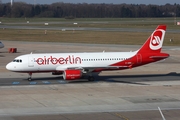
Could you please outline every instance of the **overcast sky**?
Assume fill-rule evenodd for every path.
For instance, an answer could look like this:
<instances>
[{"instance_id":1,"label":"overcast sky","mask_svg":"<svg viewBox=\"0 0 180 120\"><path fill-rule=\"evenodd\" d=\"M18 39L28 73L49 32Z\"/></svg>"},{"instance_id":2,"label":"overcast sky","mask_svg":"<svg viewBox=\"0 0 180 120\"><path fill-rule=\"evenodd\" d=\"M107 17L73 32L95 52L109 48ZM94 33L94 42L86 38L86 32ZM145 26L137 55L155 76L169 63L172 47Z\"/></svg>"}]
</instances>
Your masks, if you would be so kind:
<instances>
[{"instance_id":1,"label":"overcast sky","mask_svg":"<svg viewBox=\"0 0 180 120\"><path fill-rule=\"evenodd\" d=\"M15 0L13 1L17 2L15 1L20 1L32 4L34 4L35 1L36 1L36 4L50 4L56 2L72 3L108 3L119 4L123 3L130 4L150 4L163 5L167 3L173 4L175 3L180 4L180 0ZM10 2L12 0L0 0L4 3Z\"/></svg>"}]
</instances>

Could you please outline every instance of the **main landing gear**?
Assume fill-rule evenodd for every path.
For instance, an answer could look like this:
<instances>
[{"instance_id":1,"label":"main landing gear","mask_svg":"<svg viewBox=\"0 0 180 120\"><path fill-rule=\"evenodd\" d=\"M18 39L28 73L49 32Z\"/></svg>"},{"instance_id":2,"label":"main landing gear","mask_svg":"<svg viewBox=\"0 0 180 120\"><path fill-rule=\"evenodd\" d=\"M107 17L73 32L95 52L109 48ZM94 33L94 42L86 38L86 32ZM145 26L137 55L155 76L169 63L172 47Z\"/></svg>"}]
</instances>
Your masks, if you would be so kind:
<instances>
[{"instance_id":1,"label":"main landing gear","mask_svg":"<svg viewBox=\"0 0 180 120\"><path fill-rule=\"evenodd\" d=\"M95 78L93 76L89 76L88 79L88 81L95 81Z\"/></svg>"},{"instance_id":2,"label":"main landing gear","mask_svg":"<svg viewBox=\"0 0 180 120\"><path fill-rule=\"evenodd\" d=\"M29 77L28 76L28 81L32 81L32 73L28 73Z\"/></svg>"},{"instance_id":3,"label":"main landing gear","mask_svg":"<svg viewBox=\"0 0 180 120\"><path fill-rule=\"evenodd\" d=\"M98 76L99 72L93 73L92 72L88 72L86 75L88 79L88 81L92 81L90 82L95 81L95 77Z\"/></svg>"}]
</instances>

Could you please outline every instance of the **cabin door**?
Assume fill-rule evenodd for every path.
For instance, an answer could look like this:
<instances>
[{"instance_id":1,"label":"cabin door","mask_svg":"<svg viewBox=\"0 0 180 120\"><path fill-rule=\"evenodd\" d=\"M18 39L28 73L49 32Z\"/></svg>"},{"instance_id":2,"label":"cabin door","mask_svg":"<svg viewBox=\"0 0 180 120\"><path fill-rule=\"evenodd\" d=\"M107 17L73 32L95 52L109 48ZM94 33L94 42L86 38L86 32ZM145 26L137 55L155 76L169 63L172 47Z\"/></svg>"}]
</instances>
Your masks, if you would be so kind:
<instances>
[{"instance_id":1,"label":"cabin door","mask_svg":"<svg viewBox=\"0 0 180 120\"><path fill-rule=\"evenodd\" d=\"M28 67L34 67L34 63L33 56L30 55L28 58Z\"/></svg>"}]
</instances>

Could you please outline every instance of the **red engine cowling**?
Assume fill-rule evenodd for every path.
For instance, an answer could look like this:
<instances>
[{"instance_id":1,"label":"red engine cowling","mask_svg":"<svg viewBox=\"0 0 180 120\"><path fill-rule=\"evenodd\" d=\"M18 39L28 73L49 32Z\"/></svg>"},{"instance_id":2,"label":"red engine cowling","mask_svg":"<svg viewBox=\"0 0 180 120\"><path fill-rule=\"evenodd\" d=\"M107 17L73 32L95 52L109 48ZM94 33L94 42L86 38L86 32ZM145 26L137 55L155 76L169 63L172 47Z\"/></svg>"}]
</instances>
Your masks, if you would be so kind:
<instances>
[{"instance_id":1,"label":"red engine cowling","mask_svg":"<svg viewBox=\"0 0 180 120\"><path fill-rule=\"evenodd\" d=\"M65 70L63 74L64 81L65 80L75 80L81 78L82 74L80 70Z\"/></svg>"}]
</instances>

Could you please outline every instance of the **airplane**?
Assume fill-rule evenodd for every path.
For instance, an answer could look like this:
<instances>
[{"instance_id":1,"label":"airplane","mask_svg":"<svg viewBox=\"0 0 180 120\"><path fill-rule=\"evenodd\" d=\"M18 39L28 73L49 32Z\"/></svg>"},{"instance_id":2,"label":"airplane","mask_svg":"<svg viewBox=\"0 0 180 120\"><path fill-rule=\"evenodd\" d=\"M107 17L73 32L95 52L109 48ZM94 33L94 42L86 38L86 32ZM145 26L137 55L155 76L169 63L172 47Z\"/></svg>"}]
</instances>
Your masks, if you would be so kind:
<instances>
[{"instance_id":1,"label":"airplane","mask_svg":"<svg viewBox=\"0 0 180 120\"><path fill-rule=\"evenodd\" d=\"M28 73L29 75L28 80L31 81L32 79L32 74L34 73L51 72L53 76L54 75L62 75L64 80L70 81L79 79L83 77L87 77L89 81L93 81L95 80L94 75L98 74L103 71L120 70L129 69L140 66L148 64L154 62L162 60L169 57L169 53L162 53L161 50L165 35L166 29L166 25L159 25L150 36L142 46L139 50L131 52L110 52L78 53L40 53L36 54L32 53L16 57L14 60L6 65L6 69L10 71L17 72Z\"/></svg>"},{"instance_id":2,"label":"airplane","mask_svg":"<svg viewBox=\"0 0 180 120\"><path fill-rule=\"evenodd\" d=\"M0 40L0 48L3 48L4 46L4 45Z\"/></svg>"}]
</instances>

